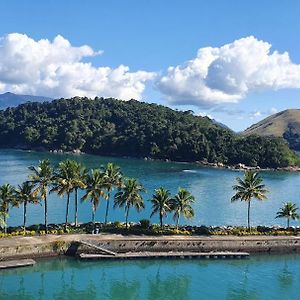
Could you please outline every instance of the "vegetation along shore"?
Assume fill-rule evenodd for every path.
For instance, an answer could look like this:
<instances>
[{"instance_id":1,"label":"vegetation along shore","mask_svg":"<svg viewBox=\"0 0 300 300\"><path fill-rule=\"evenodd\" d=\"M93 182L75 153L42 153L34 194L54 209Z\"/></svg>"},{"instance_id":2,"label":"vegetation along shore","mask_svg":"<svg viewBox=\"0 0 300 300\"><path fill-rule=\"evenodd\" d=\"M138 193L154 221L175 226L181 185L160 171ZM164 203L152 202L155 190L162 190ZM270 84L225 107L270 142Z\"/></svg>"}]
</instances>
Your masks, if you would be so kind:
<instances>
[{"instance_id":1,"label":"vegetation along shore","mask_svg":"<svg viewBox=\"0 0 300 300\"><path fill-rule=\"evenodd\" d=\"M133 100L127 101L99 98L93 99L76 97L69 99L61 99L50 102L37 103L33 102L22 104L17 107L0 111L0 148L14 148L64 152L83 152L92 154L135 157L143 158L205 163L216 166L238 166L239 164L253 168L287 168L300 166L300 158L294 151L289 149L287 141L280 137L263 137L255 135L245 136L237 134L206 117L197 116L191 111L177 111L161 105L145 103Z\"/></svg>"}]
</instances>

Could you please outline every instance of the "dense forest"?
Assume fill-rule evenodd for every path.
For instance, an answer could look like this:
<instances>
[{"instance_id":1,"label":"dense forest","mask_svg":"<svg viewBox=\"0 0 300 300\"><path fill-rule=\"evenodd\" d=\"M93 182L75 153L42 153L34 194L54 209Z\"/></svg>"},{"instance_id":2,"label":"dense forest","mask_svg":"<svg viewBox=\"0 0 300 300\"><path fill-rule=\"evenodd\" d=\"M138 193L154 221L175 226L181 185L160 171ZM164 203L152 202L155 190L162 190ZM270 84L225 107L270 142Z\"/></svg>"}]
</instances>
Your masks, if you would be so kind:
<instances>
[{"instance_id":1,"label":"dense forest","mask_svg":"<svg viewBox=\"0 0 300 300\"><path fill-rule=\"evenodd\" d=\"M51 150L58 149L65 151L71 151L77 149L87 153L110 155L140 157L147 157L180 161L198 161L219 162L231 165L241 163L252 166L269 167L282 167L299 163L297 155L289 149L287 144L282 138L277 138L253 136L243 137L221 127L206 117L195 116L192 111L178 111L156 104L150 104L132 100L127 102L114 99L97 98L93 99L75 97L71 99L62 99L41 103L27 103L0 111L0 147L8 147Z\"/></svg>"}]
</instances>

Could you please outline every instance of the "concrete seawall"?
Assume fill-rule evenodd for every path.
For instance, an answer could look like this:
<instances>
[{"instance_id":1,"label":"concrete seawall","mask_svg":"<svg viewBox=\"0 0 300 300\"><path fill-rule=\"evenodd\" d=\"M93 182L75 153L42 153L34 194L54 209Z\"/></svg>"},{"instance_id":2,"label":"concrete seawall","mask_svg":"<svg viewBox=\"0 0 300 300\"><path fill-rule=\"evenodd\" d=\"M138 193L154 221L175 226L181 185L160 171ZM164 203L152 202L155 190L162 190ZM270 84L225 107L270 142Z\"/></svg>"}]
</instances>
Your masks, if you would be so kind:
<instances>
[{"instance_id":1,"label":"concrete seawall","mask_svg":"<svg viewBox=\"0 0 300 300\"><path fill-rule=\"evenodd\" d=\"M42 257L55 256L67 253L72 255L82 253L91 253L96 251L85 245L81 245L79 241L84 241L117 253L134 252L167 252L172 251L183 252L181 251L196 252L227 251L257 253L287 253L300 252L300 237L294 236L249 236L245 237L225 236L212 236L208 237L204 236L162 236L158 237L140 236L127 236L103 234L96 235L86 234L76 234L72 235L50 235L44 236L22 237L4 238L0 239L0 259L38 257Z\"/></svg>"}]
</instances>

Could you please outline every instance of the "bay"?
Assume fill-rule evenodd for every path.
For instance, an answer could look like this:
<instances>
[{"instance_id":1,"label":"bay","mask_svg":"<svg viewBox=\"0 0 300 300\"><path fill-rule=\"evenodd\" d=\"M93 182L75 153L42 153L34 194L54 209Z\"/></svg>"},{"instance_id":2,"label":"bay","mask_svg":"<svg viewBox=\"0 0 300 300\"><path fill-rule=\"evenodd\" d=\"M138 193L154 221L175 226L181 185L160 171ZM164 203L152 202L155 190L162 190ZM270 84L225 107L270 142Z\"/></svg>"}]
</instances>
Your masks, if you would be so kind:
<instances>
[{"instance_id":1,"label":"bay","mask_svg":"<svg viewBox=\"0 0 300 300\"><path fill-rule=\"evenodd\" d=\"M137 178L145 187L148 192L143 195L146 202L146 209L141 213L131 210L129 217L130 221L137 221L150 218L151 206L148 201L151 197L155 188L163 186L169 189L174 194L180 186L191 191L196 199L194 207L195 211L195 219L187 221L181 220L182 224L203 225L246 225L247 211L246 204L242 202L231 203L230 199L233 194L232 187L237 176L242 176L243 172L202 167L195 164L154 161L147 161L139 159L96 156L86 154L82 155L58 154L2 149L0 153L0 184L9 183L16 186L26 180L29 173L28 166L37 165L40 159L49 159L54 166L64 159L69 158L77 160L83 163L89 168L97 168L109 162L114 162L120 166L125 176ZM260 172L269 191L268 200L260 202L255 200L252 202L251 217L252 225L285 225L285 220L275 219L276 213L285 201L293 201L300 207L300 173L284 172ZM56 194L51 194L49 200L49 223L64 223L66 202L65 198L59 198ZM43 207L38 205L28 207L28 224L43 223ZM79 220L84 223L91 220L91 207L89 202L80 205L79 212ZM20 225L22 221L22 208L15 208L10 211L9 225ZM111 208L109 217L109 221L124 221L124 210ZM104 199L97 211L96 217L97 221L104 221L105 201ZM72 222L74 218L74 201L72 197L70 216ZM150 221L158 223L158 217L154 216ZM165 222L173 222L170 215ZM298 222L292 222L291 225L298 225Z\"/></svg>"}]
</instances>

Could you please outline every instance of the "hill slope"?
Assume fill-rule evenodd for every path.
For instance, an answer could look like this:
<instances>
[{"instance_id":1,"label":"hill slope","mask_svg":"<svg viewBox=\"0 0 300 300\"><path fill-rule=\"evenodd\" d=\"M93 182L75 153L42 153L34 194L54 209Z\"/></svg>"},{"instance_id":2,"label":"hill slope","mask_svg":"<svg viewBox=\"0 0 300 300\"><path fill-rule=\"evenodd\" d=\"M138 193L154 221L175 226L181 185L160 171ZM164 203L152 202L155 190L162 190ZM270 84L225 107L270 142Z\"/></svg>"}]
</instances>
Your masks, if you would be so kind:
<instances>
[{"instance_id":1,"label":"hill slope","mask_svg":"<svg viewBox=\"0 0 300 300\"><path fill-rule=\"evenodd\" d=\"M52 99L47 97L41 96L24 95L20 95L8 92L7 93L1 94L0 95L0 109L5 109L9 107L15 107L23 103L30 102L38 102L51 101Z\"/></svg>"},{"instance_id":2,"label":"hill slope","mask_svg":"<svg viewBox=\"0 0 300 300\"><path fill-rule=\"evenodd\" d=\"M88 153L123 156L142 157L148 157L181 161L197 161L220 162L231 165L241 163L252 166L269 167L282 167L298 163L298 158L294 152L289 149L287 144L282 138L242 137L230 131L215 124L207 117L194 116L190 111L176 111L160 105L145 103L133 100L127 102L113 99L96 98L92 99L75 97L77 98L55 100L51 102L37 103L28 103L0 112L0 147L10 147L34 149L41 148L49 150L58 149L70 151L74 149L79 149Z\"/></svg>"},{"instance_id":3,"label":"hill slope","mask_svg":"<svg viewBox=\"0 0 300 300\"><path fill-rule=\"evenodd\" d=\"M261 136L269 136L282 137L287 140L291 148L296 150L300 150L300 109L289 109L272 115L256 124L253 125L247 129L242 133L245 135L253 135L253 134Z\"/></svg>"}]
</instances>

